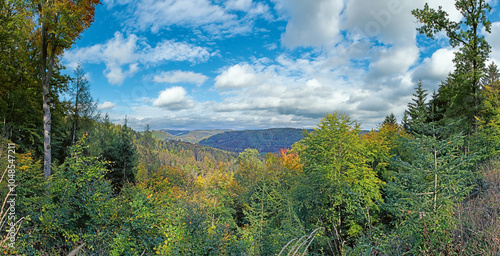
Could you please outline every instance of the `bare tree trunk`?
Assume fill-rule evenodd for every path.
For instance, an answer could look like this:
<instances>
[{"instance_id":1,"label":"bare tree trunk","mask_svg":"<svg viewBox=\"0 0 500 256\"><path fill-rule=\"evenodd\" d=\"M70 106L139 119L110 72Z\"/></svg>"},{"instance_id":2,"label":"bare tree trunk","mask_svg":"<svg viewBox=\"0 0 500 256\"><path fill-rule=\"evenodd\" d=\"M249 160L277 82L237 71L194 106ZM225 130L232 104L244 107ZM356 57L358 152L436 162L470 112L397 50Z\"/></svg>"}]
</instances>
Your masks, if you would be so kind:
<instances>
[{"instance_id":1,"label":"bare tree trunk","mask_svg":"<svg viewBox=\"0 0 500 256\"><path fill-rule=\"evenodd\" d=\"M49 89L44 80L42 94L43 98L43 117L44 139L44 177L47 179L51 174L51 115L49 103Z\"/></svg>"},{"instance_id":2,"label":"bare tree trunk","mask_svg":"<svg viewBox=\"0 0 500 256\"><path fill-rule=\"evenodd\" d=\"M50 38L48 38L47 31L47 27L45 22L42 22L41 27L41 62L40 69L42 81L43 120L44 136L44 176L47 180L51 174L51 121L50 98L50 84L51 78L55 57L55 52L56 48L55 44L50 45L51 49L50 54L48 51ZM40 13L43 8L41 5L39 5ZM47 61L47 56L48 58L48 64Z\"/></svg>"}]
</instances>

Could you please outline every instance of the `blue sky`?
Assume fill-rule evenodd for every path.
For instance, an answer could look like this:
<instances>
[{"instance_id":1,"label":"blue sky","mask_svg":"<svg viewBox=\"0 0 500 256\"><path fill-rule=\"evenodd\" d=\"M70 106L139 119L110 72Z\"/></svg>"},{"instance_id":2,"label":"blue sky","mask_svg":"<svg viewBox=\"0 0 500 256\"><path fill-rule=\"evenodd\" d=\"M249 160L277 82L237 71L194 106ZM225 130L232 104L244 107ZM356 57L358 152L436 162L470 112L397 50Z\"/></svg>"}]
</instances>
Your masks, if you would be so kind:
<instances>
[{"instance_id":1,"label":"blue sky","mask_svg":"<svg viewBox=\"0 0 500 256\"><path fill-rule=\"evenodd\" d=\"M80 62L90 82L92 95L97 100L102 113L108 113L113 122L121 123L127 115L129 125L136 130L143 130L148 123L152 129L256 129L276 127L289 127L306 128L316 126L323 115L336 111L346 113L362 124L363 129L375 128L388 114L393 113L400 119L413 92L417 81L422 80L425 88L432 92L453 68L452 62L454 49L450 48L444 34L439 34L433 42L415 32L418 25L410 11L424 6L425 0L266 0L102 0L103 4L97 7L94 23L64 55L62 61L70 71ZM492 34L485 34L492 47L491 61L500 62L500 13L497 9L497 0L491 0ZM452 0L433 0L430 6L436 8L442 5L453 21L461 19Z\"/></svg>"}]
</instances>

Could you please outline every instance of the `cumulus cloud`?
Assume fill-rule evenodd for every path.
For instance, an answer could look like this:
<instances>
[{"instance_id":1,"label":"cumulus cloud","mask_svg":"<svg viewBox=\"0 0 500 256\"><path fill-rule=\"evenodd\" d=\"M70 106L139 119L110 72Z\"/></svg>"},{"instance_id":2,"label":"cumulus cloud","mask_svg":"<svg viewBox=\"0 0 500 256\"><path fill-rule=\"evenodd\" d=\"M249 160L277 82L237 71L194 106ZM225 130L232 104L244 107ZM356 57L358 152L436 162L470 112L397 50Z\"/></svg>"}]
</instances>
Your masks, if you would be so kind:
<instances>
[{"instance_id":1,"label":"cumulus cloud","mask_svg":"<svg viewBox=\"0 0 500 256\"><path fill-rule=\"evenodd\" d=\"M160 64L169 61L178 61L176 62L186 61L194 63L205 62L210 58L211 54L208 48L194 45L189 43L179 42L172 40L167 40L161 41L154 46L150 46L144 38L140 38L134 34L125 37L121 32L116 32L113 37L104 43L72 50L65 52L64 57L65 62L71 67L76 67L78 63L104 63L106 68L103 72L110 84L121 85L126 78L134 75L139 69L139 63L146 65L151 65Z\"/></svg>"},{"instance_id":2,"label":"cumulus cloud","mask_svg":"<svg viewBox=\"0 0 500 256\"><path fill-rule=\"evenodd\" d=\"M194 107L194 101L187 96L187 93L183 87L177 87L173 87L165 89L166 90L161 91L159 97L153 101L153 106L162 108L170 110L175 110L188 109Z\"/></svg>"},{"instance_id":3,"label":"cumulus cloud","mask_svg":"<svg viewBox=\"0 0 500 256\"><path fill-rule=\"evenodd\" d=\"M495 61L498 65L500 62L500 45L496 42L500 42L500 22L493 22L491 28L491 35L490 33L486 33L485 37L492 47L492 52L490 56L493 61Z\"/></svg>"},{"instance_id":4,"label":"cumulus cloud","mask_svg":"<svg viewBox=\"0 0 500 256\"><path fill-rule=\"evenodd\" d=\"M161 74L154 76L153 81L159 83L191 83L200 86L208 79L208 77L202 74L193 72L191 71L182 71L178 70L176 71L162 72Z\"/></svg>"},{"instance_id":5,"label":"cumulus cloud","mask_svg":"<svg viewBox=\"0 0 500 256\"><path fill-rule=\"evenodd\" d=\"M437 82L444 80L448 74L454 70L454 65L453 61L454 57L454 53L453 49L447 48L444 48L436 50L431 57L428 57L423 60L422 64L417 67L414 71L413 76L414 80L428 80L432 81Z\"/></svg>"},{"instance_id":6,"label":"cumulus cloud","mask_svg":"<svg viewBox=\"0 0 500 256\"><path fill-rule=\"evenodd\" d=\"M416 45L410 45L412 46L398 47L394 46L390 48L383 48L377 52L376 57L374 61L370 63L369 67L371 71L368 76L368 79L378 78L393 75L405 74L411 66L415 64L419 57L419 51Z\"/></svg>"},{"instance_id":7,"label":"cumulus cloud","mask_svg":"<svg viewBox=\"0 0 500 256\"><path fill-rule=\"evenodd\" d=\"M340 27L340 14L343 9L344 1L340 0L321 0L315 1L313 5L309 1L295 0L288 1L282 0L275 0L277 11L287 18L288 22L284 33L281 38L284 45L290 48L295 48L301 46L313 46L317 47L326 44L333 43L342 37L339 35Z\"/></svg>"},{"instance_id":8,"label":"cumulus cloud","mask_svg":"<svg viewBox=\"0 0 500 256\"><path fill-rule=\"evenodd\" d=\"M98 109L101 110L111 109L115 107L116 105L116 104L112 102L107 101L101 104L98 104Z\"/></svg>"},{"instance_id":9,"label":"cumulus cloud","mask_svg":"<svg viewBox=\"0 0 500 256\"><path fill-rule=\"evenodd\" d=\"M227 70L223 71L222 74L218 75L215 79L215 87L221 89L234 89L243 88L256 85L259 83L259 79L256 75L254 69L250 65L246 64L237 64L232 66Z\"/></svg>"}]
</instances>

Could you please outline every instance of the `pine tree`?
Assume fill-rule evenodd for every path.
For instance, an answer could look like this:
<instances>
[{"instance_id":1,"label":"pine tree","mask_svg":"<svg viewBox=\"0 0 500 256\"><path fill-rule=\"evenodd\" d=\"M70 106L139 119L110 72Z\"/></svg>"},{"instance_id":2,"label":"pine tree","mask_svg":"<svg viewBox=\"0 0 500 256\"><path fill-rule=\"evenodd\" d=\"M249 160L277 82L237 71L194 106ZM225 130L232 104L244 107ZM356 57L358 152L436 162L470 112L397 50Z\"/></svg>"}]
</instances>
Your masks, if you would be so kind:
<instances>
[{"instance_id":1,"label":"pine tree","mask_svg":"<svg viewBox=\"0 0 500 256\"><path fill-rule=\"evenodd\" d=\"M384 121L383 121L382 125L397 125L397 121L393 113L390 113L392 114L386 116Z\"/></svg>"},{"instance_id":2,"label":"pine tree","mask_svg":"<svg viewBox=\"0 0 500 256\"><path fill-rule=\"evenodd\" d=\"M71 131L72 143L75 143L77 138L77 133L80 128L86 124L88 125L89 121L97 119L97 102L94 102L92 97L90 93L90 86L83 70L83 69L80 63L74 71L75 77L72 82L70 89L71 95L71 103L72 105L70 110L72 117L72 129Z\"/></svg>"},{"instance_id":3,"label":"pine tree","mask_svg":"<svg viewBox=\"0 0 500 256\"><path fill-rule=\"evenodd\" d=\"M500 86L499 82L500 80L500 70L499 72L498 67L493 61L487 68L484 76L481 81L481 85L483 88L487 86L491 86L492 87L496 86Z\"/></svg>"},{"instance_id":4,"label":"pine tree","mask_svg":"<svg viewBox=\"0 0 500 256\"><path fill-rule=\"evenodd\" d=\"M413 95L412 102L408 104L408 108L405 112L406 116L409 117L407 121L407 131L412 132L421 132L419 127L426 123L428 118L427 113L427 102L426 104L428 94L426 90L424 89L421 81L419 81L415 89L415 93Z\"/></svg>"},{"instance_id":5,"label":"pine tree","mask_svg":"<svg viewBox=\"0 0 500 256\"><path fill-rule=\"evenodd\" d=\"M428 123L423 126L427 133L415 134L415 138L402 139L400 147L407 152L394 159L391 164L396 170L394 180L388 184L386 202L393 215L397 217L397 222L403 233L407 233L409 242L414 243L413 251L418 254L441 253L447 254L451 243L450 233L453 225L452 213L456 203L461 201L472 191L474 175L472 171L474 160L471 155L466 155L462 150L465 146L465 135L452 133L452 128L439 126L435 123Z\"/></svg>"}]
</instances>

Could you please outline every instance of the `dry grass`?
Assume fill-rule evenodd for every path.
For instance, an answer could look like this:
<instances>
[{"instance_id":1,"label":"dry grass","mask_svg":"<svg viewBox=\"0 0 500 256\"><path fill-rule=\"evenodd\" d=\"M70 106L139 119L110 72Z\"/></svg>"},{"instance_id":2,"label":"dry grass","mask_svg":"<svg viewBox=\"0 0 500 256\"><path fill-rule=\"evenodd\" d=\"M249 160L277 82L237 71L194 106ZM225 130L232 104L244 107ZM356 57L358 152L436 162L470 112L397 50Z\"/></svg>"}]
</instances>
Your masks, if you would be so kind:
<instances>
[{"instance_id":1,"label":"dry grass","mask_svg":"<svg viewBox=\"0 0 500 256\"><path fill-rule=\"evenodd\" d=\"M466 200L457 206L456 216L458 224L456 229L453 233L456 247L455 248L458 255L489 255L500 256L500 160L496 160L482 167L482 173L485 184L485 190L478 196L473 197Z\"/></svg>"},{"instance_id":2,"label":"dry grass","mask_svg":"<svg viewBox=\"0 0 500 256\"><path fill-rule=\"evenodd\" d=\"M310 245L316 236L317 232L319 232L319 230L324 230L323 226L322 227L317 228L308 235L305 235L299 238L297 238L293 239L286 244L282 249L278 255L279 256L286 251L288 247L293 244L293 246L292 247L287 250L289 250L287 256L291 256L306 255L307 250ZM302 248L304 248L303 252Z\"/></svg>"}]
</instances>

